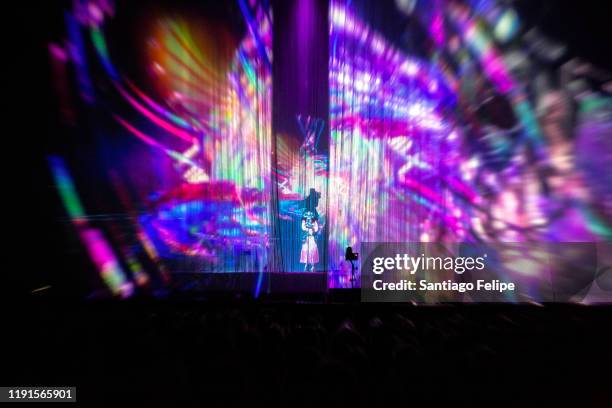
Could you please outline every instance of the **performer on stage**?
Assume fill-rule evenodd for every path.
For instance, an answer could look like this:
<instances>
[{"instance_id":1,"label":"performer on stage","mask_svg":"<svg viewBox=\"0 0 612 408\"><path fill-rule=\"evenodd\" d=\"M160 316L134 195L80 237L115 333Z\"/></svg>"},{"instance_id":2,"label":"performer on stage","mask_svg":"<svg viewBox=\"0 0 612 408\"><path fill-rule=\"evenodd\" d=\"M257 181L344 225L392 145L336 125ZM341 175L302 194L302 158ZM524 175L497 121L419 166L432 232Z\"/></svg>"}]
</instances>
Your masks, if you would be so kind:
<instances>
[{"instance_id":1,"label":"performer on stage","mask_svg":"<svg viewBox=\"0 0 612 408\"><path fill-rule=\"evenodd\" d=\"M304 271L308 270L308 266L310 265L310 271L314 271L314 267L319 261L319 256L318 249L315 238L315 234L319 231L319 226L318 219L314 212L308 210L303 213L301 224L302 230L306 233L302 245L300 259L300 263L305 264Z\"/></svg>"}]
</instances>

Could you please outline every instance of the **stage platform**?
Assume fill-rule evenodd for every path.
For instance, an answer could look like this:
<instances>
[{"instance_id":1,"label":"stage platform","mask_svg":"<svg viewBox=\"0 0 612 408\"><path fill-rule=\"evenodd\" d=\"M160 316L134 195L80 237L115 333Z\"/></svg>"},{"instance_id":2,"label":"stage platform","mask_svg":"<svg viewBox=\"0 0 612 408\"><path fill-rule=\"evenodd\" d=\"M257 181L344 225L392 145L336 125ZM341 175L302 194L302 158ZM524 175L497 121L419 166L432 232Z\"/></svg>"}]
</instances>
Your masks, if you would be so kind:
<instances>
[{"instance_id":1,"label":"stage platform","mask_svg":"<svg viewBox=\"0 0 612 408\"><path fill-rule=\"evenodd\" d=\"M350 277L334 272L265 272L261 273L255 272L233 272L231 273L172 273L171 286L174 292L195 295L232 295L238 297L276 297L301 295L311 298L327 297L331 293L353 289L351 284ZM357 281L354 286L359 286Z\"/></svg>"}]
</instances>

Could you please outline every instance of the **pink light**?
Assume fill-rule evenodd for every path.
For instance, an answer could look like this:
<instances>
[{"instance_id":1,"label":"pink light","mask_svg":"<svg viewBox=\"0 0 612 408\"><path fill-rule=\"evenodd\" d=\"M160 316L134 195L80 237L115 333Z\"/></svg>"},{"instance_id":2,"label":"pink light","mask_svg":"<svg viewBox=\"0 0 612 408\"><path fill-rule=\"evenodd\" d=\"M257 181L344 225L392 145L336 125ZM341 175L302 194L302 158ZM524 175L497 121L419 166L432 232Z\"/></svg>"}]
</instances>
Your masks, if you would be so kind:
<instances>
[{"instance_id":1,"label":"pink light","mask_svg":"<svg viewBox=\"0 0 612 408\"><path fill-rule=\"evenodd\" d=\"M113 82L121 95L135 108L154 123L161 127L165 130L174 135L180 138L193 144L198 142L197 138L187 132L176 127L172 125L158 117L143 106L127 93L119 83Z\"/></svg>"},{"instance_id":2,"label":"pink light","mask_svg":"<svg viewBox=\"0 0 612 408\"><path fill-rule=\"evenodd\" d=\"M56 59L62 62L66 62L68 58L66 53L63 48L57 45L58 44L51 43L48 47L50 54Z\"/></svg>"},{"instance_id":3,"label":"pink light","mask_svg":"<svg viewBox=\"0 0 612 408\"><path fill-rule=\"evenodd\" d=\"M145 134L137 129L117 115L113 115L115 119L123 126L136 136L142 140L146 143L152 146L160 148L165 150L165 147L160 143Z\"/></svg>"},{"instance_id":4,"label":"pink light","mask_svg":"<svg viewBox=\"0 0 612 408\"><path fill-rule=\"evenodd\" d=\"M444 30L443 17L441 13L437 13L434 18L432 22L431 29L431 33L435 43L438 47L442 47L444 42Z\"/></svg>"}]
</instances>

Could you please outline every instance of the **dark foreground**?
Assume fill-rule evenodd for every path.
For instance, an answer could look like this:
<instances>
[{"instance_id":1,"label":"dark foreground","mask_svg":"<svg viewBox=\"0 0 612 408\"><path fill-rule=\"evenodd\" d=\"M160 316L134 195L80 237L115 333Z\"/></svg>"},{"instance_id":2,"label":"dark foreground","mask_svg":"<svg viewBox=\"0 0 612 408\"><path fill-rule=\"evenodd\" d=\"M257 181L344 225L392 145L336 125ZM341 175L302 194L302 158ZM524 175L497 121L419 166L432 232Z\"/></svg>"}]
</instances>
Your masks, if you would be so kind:
<instances>
[{"instance_id":1,"label":"dark foreground","mask_svg":"<svg viewBox=\"0 0 612 408\"><path fill-rule=\"evenodd\" d=\"M612 406L612 311L611 307L499 305L480 305L417 307L406 305L370 304L292 304L183 302L165 301L99 302L39 302L4 306L4 354L2 366L2 385L47 385L76 386L79 404L113 406L126 402L167 406L272 406L295 407L338 406L384 406L400 399L400 406L433 403L487 402L493 405L543 405Z\"/></svg>"}]
</instances>

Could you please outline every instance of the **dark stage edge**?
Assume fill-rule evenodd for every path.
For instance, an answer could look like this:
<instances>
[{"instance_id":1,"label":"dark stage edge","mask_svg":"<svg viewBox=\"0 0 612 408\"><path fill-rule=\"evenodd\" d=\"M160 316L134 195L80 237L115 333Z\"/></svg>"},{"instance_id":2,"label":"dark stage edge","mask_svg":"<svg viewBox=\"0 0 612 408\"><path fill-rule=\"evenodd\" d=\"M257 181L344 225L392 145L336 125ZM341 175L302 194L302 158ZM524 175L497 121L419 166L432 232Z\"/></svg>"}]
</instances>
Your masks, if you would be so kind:
<instances>
[{"instance_id":1,"label":"dark stage edge","mask_svg":"<svg viewBox=\"0 0 612 408\"><path fill-rule=\"evenodd\" d=\"M231 273L172 273L172 285L174 293L212 295L229 295L243 297L293 296L300 295L305 295L317 297L326 297L329 293L327 272L266 272L262 273L252 272L233 272ZM332 293L337 291L331 288Z\"/></svg>"}]
</instances>

